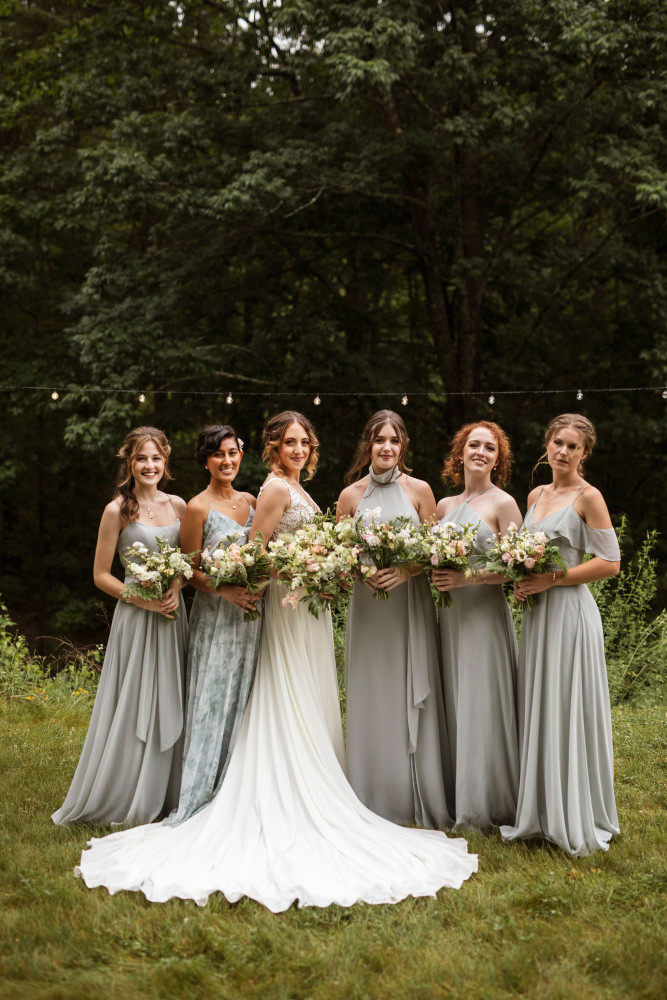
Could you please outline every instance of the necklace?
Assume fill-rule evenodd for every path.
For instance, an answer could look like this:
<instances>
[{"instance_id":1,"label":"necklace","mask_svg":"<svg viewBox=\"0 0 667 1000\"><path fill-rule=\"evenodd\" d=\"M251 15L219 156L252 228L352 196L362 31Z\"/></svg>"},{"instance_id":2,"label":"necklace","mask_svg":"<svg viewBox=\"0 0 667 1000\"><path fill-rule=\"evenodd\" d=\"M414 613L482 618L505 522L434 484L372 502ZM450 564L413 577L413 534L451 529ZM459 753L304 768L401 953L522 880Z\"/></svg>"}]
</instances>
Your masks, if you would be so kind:
<instances>
[{"instance_id":1,"label":"necklace","mask_svg":"<svg viewBox=\"0 0 667 1000\"><path fill-rule=\"evenodd\" d=\"M229 503L233 509L237 509L237 504L232 502L243 495L232 490L232 497L226 497L218 495L211 489L211 493L216 501L221 502ZM211 488L208 486L207 490Z\"/></svg>"},{"instance_id":2,"label":"necklace","mask_svg":"<svg viewBox=\"0 0 667 1000\"><path fill-rule=\"evenodd\" d=\"M154 514L152 508L148 504L148 503L142 500L138 500L138 503L145 508L147 512L150 519L154 519Z\"/></svg>"},{"instance_id":3,"label":"necklace","mask_svg":"<svg viewBox=\"0 0 667 1000\"><path fill-rule=\"evenodd\" d=\"M551 502L560 496L564 495L569 492L573 491L580 488L579 485L565 489L559 492L554 492L553 496L547 498L542 501L545 503L549 503Z\"/></svg>"},{"instance_id":4,"label":"necklace","mask_svg":"<svg viewBox=\"0 0 667 1000\"><path fill-rule=\"evenodd\" d=\"M494 484L490 484L492 485L476 493L469 497L465 497L465 490L464 493L464 502L470 503L470 501L494 488Z\"/></svg>"}]
</instances>

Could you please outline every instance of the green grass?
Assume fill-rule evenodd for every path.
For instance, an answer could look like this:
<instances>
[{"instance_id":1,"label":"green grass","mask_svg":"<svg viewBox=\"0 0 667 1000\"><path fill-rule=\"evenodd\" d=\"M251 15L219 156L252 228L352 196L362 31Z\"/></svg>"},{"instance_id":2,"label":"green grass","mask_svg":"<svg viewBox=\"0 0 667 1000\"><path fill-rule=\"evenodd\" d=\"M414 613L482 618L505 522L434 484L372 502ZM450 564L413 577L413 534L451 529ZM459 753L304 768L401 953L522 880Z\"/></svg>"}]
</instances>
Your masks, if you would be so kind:
<instances>
[{"instance_id":1,"label":"green grass","mask_svg":"<svg viewBox=\"0 0 667 1000\"><path fill-rule=\"evenodd\" d=\"M204 909L177 899L163 905L150 904L139 894L90 891L71 872L91 831L84 828L57 829L48 817L64 798L85 734L90 707L81 701L24 700L0 701L0 765L4 783L0 819L0 995L7 1000L133 1000L137 998L242 998L246 1000L349 1000L353 998L494 998L631 998L637 1000L665 997L665 915L664 750L664 707L614 708L617 794L622 830L609 851L576 861L551 846L534 844L503 845L497 835L469 836L470 848L480 854L480 871L458 891L442 891L437 899L410 899L394 906L291 910L277 917L247 899L233 906L216 895Z\"/></svg>"}]
</instances>

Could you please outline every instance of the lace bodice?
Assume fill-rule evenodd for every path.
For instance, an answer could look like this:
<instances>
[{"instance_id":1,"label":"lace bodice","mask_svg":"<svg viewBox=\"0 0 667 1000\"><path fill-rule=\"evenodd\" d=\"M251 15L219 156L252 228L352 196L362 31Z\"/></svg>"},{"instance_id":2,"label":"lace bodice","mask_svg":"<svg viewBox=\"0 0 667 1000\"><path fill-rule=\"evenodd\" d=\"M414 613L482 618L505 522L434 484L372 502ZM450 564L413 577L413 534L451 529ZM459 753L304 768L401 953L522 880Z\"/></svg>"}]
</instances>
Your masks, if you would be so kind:
<instances>
[{"instance_id":1,"label":"lace bodice","mask_svg":"<svg viewBox=\"0 0 667 1000\"><path fill-rule=\"evenodd\" d=\"M258 498L269 483L275 479L285 483L290 493L290 505L285 511L276 526L270 540L278 538L281 534L293 532L314 519L315 514L320 512L318 505L309 497L310 503L285 479L272 473L267 478L259 491Z\"/></svg>"}]
</instances>

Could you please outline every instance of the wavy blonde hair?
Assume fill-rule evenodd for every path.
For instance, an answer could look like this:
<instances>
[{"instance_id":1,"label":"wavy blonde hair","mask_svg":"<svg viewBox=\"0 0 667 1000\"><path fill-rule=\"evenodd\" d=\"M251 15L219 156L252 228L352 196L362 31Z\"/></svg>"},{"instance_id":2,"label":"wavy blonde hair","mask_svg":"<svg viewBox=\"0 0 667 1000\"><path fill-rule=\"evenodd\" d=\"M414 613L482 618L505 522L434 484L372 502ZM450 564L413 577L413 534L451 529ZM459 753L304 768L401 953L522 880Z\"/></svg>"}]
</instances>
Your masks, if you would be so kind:
<instances>
[{"instance_id":1,"label":"wavy blonde hair","mask_svg":"<svg viewBox=\"0 0 667 1000\"><path fill-rule=\"evenodd\" d=\"M153 441L165 462L165 467L163 475L157 487L160 487L173 479L168 464L171 448L166 435L160 429L150 426L141 426L130 431L127 435L118 453L118 457L122 459L121 465L117 475L114 499L121 497L120 514L122 528L138 518L139 506L134 491L135 480L132 471L132 463L141 450L147 440Z\"/></svg>"},{"instance_id":2,"label":"wavy blonde hair","mask_svg":"<svg viewBox=\"0 0 667 1000\"><path fill-rule=\"evenodd\" d=\"M268 421L263 431L263 447L262 459L272 472L276 472L279 467L278 449L284 438L287 428L293 423L298 423L303 429L308 437L310 446L310 454L305 469L305 479L311 479L316 471L319 455L319 441L316 435L312 424L301 412L288 410L277 414Z\"/></svg>"}]
</instances>

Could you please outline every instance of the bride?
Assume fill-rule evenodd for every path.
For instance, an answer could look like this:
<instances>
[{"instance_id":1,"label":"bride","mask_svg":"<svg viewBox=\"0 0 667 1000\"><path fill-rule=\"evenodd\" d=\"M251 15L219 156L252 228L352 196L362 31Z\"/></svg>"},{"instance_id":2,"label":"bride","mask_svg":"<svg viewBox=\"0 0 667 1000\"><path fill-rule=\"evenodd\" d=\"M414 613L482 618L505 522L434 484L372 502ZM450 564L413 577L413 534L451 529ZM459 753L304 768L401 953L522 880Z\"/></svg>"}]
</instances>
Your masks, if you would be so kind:
<instances>
[{"instance_id":1,"label":"bride","mask_svg":"<svg viewBox=\"0 0 667 1000\"><path fill-rule=\"evenodd\" d=\"M401 828L375 815L357 799L344 774L344 752L330 615L314 618L302 604L295 609L282 606L286 587L271 581L265 597L265 617L255 682L226 776L214 800L179 826L147 825L91 840L77 870L89 888L104 886L112 893L123 889L141 891L151 901L162 902L177 896L204 905L212 892L221 891L231 903L246 895L277 913L296 902L302 906L352 905L357 902L392 903L409 896L434 895L440 887L458 888L477 868L477 855L469 855L464 839L449 839L442 832ZM288 410L269 420L264 432L264 458L272 469L260 491L252 532L268 540L312 520L318 508L300 484L302 470L311 477L317 464L318 442L308 418Z\"/></svg>"}]
</instances>

